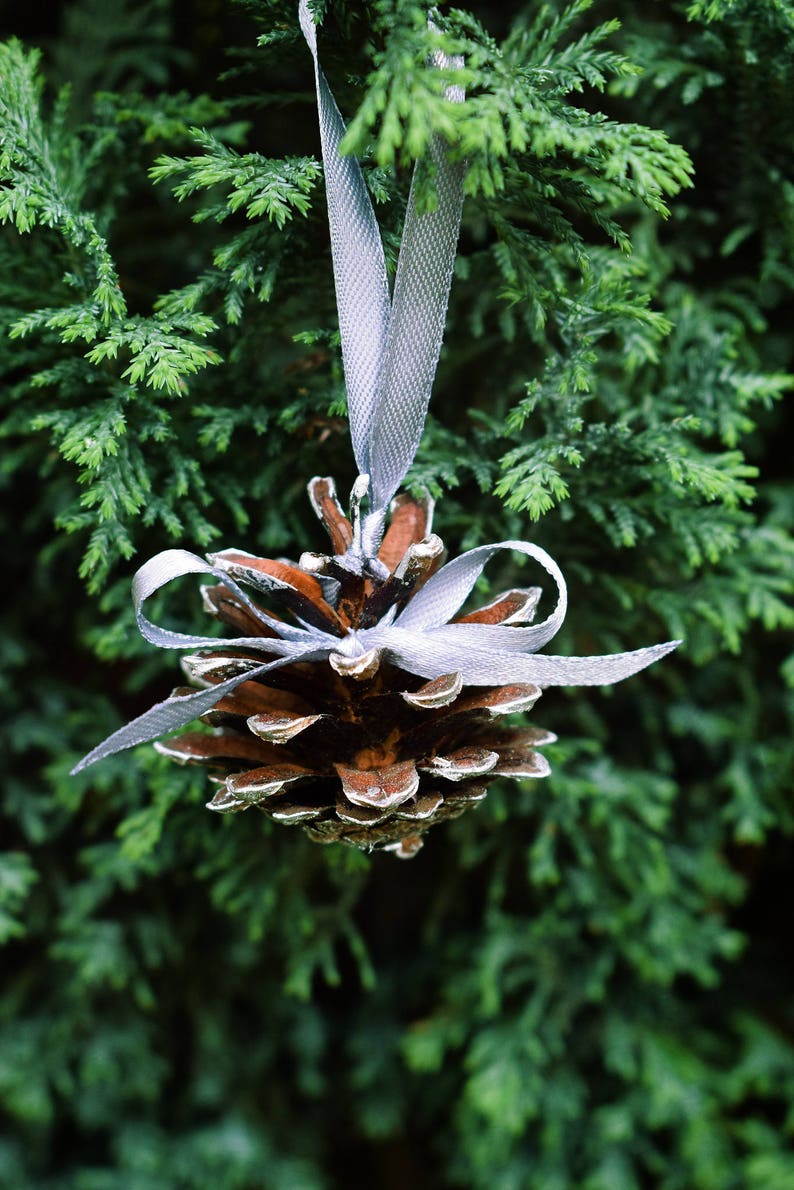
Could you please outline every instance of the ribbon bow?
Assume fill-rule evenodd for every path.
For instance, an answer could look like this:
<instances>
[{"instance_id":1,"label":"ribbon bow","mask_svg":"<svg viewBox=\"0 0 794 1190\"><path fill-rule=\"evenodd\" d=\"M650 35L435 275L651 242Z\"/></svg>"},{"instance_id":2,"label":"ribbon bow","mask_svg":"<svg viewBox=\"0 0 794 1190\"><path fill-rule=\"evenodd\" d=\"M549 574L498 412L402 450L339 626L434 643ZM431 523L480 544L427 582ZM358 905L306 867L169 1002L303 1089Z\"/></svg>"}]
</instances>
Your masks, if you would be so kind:
<instances>
[{"instance_id":1,"label":"ribbon bow","mask_svg":"<svg viewBox=\"0 0 794 1190\"><path fill-rule=\"evenodd\" d=\"M280 566L282 576L241 565L241 553L229 551L204 559L180 549L166 550L141 566L132 583L138 628L146 641L165 649L239 649L269 658L240 657L240 671L204 690L175 693L114 733L79 762L74 773L103 758L182 727L208 711L243 682L258 679L283 665L328 659L335 665L370 655L430 680L456 671L464 684L484 686L510 682L528 682L538 686L610 684L630 676L676 648L678 640L609 656L571 657L538 654L561 627L568 606L564 575L547 552L532 543L512 540L476 547L438 569L399 612L395 604L372 626L346 629L330 622L312 623L297 614L295 625L272 616L249 598L234 577L275 595L299 597L294 567ZM393 294L390 298L383 247L377 222L358 161L338 152L346 127L319 64L314 22L306 0L300 0L299 20L314 62L334 274L353 450L360 473L351 497L352 532L336 551L335 564L383 583L389 574L377 556L391 501L412 462L420 440L441 347L463 201L464 163L451 161L439 137L432 141L437 200L435 210L418 213L416 173L411 187ZM501 550L513 550L536 560L554 581L558 597L553 611L539 624L528 624L533 608L498 623L450 622L471 592L486 563ZM216 577L247 612L259 635L222 639L168 631L144 617L143 603L167 583L188 573ZM462 59L436 55L435 66L462 66ZM449 87L446 94L451 102L463 102L462 88ZM360 511L368 492L369 512Z\"/></svg>"}]
</instances>

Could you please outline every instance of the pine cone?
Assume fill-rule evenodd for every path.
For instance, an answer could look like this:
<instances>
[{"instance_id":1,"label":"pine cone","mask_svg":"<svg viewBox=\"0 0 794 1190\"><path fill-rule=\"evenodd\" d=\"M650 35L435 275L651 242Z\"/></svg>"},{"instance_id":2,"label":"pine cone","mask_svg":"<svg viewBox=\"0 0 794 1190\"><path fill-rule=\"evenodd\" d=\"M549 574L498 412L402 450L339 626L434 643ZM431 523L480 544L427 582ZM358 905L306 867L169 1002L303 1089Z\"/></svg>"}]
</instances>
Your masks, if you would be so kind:
<instances>
[{"instance_id":1,"label":"pine cone","mask_svg":"<svg viewBox=\"0 0 794 1190\"><path fill-rule=\"evenodd\" d=\"M542 693L531 684L465 688L457 672L426 681L385 661L375 649L355 659L333 652L327 661L291 663L266 675L266 680L245 681L202 717L214 732L191 732L154 745L177 762L206 765L215 771L211 779L221 786L207 807L226 814L255 806L277 822L302 825L313 840L325 843L340 841L369 850L378 846L406 859L421 848L423 832L436 823L452 818L483 799L489 782L498 776L546 777L550 766L534 749L556 738L540 728L504 728L501 718L530 708ZM315 478L309 486L312 501L332 540L333 556L304 554L298 566L229 550L213 556L210 562L239 583L281 597L281 605L298 620L338 634L376 624L392 608L399 612L444 560L442 541L430 531L431 504L402 495L393 502L391 520L374 566L350 566L353 527L337 502L332 480ZM181 663L192 685L209 686L262 663L262 654L233 648L184 656ZM262 637L268 631L230 589L221 584L202 588L206 610L242 635ZM486 607L461 617L459 622L492 624L530 620L540 592L536 588L506 591Z\"/></svg>"}]
</instances>

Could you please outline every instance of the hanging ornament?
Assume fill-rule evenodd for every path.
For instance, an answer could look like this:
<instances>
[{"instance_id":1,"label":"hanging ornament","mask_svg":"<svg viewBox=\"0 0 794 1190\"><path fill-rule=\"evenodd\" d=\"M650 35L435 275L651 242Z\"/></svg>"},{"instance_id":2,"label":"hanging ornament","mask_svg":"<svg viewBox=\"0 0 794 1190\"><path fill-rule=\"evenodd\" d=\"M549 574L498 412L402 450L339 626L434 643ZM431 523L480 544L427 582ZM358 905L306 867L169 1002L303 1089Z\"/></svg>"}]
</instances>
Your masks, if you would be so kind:
<instances>
[{"instance_id":1,"label":"hanging ornament","mask_svg":"<svg viewBox=\"0 0 794 1190\"><path fill-rule=\"evenodd\" d=\"M358 162L338 152L346 128L318 62L315 25L305 0L300 0L299 20L314 62L335 283L353 450L359 473L345 515L330 478L312 478L308 495L331 540L330 554L305 553L296 564L228 549L203 559L184 550L166 550L141 566L133 581L133 600L141 635L157 647L190 650L181 663L190 684L115 732L79 762L74 773L118 751L167 735L199 719L213 727L155 743L159 751L181 763L206 765L217 788L208 808L225 814L256 807L277 822L301 825L313 840L389 850L406 859L420 848L424 831L478 803L495 777L543 777L550 769L537 749L555 737L539 727L510 726L510 715L530 710L546 686L610 684L630 676L677 647L678 641L605 657L558 657L540 653L560 628L568 606L565 580L555 561L536 544L513 540L478 547L447 563L442 540L432 532L432 502L397 493L419 445L441 346L463 201L464 163L451 161L440 137L432 141L437 206L420 214L414 173L392 296L389 289L380 232ZM525 554L539 564L556 585L556 605L542 621L534 623L539 588L507 590L478 611L458 614L488 561L503 549ZM143 615L144 602L172 580L192 573L216 580L200 589L206 611L236 635L201 637L160 628ZM462 103L463 90L451 86L446 98ZM438 54L435 67L463 64Z\"/></svg>"}]
</instances>

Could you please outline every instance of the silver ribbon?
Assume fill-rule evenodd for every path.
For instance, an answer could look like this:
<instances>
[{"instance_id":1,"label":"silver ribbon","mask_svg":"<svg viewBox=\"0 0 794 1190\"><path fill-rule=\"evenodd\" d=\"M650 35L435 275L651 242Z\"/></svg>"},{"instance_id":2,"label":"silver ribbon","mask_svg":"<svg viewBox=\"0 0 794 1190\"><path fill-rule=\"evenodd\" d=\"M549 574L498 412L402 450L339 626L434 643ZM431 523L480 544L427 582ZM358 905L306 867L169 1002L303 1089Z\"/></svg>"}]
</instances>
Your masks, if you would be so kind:
<instances>
[{"instance_id":1,"label":"silver ribbon","mask_svg":"<svg viewBox=\"0 0 794 1190\"><path fill-rule=\"evenodd\" d=\"M277 655L276 660L251 665L242 672L222 682L187 695L173 694L118 730L85 756L71 772L76 773L105 757L154 739L186 725L209 710L244 681L256 679L281 666L300 660L321 660L331 652L326 643L337 639L314 629L298 628L271 617L255 605L227 573L185 550L174 549L162 552L144 564L135 574L132 591L137 623L142 636L157 647L169 649L189 649L236 648ZM168 630L155 625L142 614L143 602L172 580L191 574L207 574L219 580L263 623L263 628L278 630L280 637L264 636L229 638L205 637Z\"/></svg>"},{"instance_id":2,"label":"silver ribbon","mask_svg":"<svg viewBox=\"0 0 794 1190\"><path fill-rule=\"evenodd\" d=\"M309 625L296 627L270 617L254 605L227 572L184 550L166 550L145 564L134 577L133 594L138 625L146 640L161 648L241 649L278 655L276 659L258 664L252 660L249 668L220 683L188 695L172 695L114 733L79 762L74 774L103 758L187 725L212 707L244 681L259 679L278 667L300 661L319 661L335 653L354 658L376 648L398 667L428 679L459 671L465 685L496 685L511 682L530 682L539 686L608 684L627 678L674 649L680 642L675 641L621 654L590 657L541 656L534 653L554 636L564 620L567 602L566 586L560 569L545 551L530 543L512 540L473 549L444 566L431 578L395 620L391 612L372 628L351 632L342 638ZM471 592L486 563L498 550L512 549L538 561L555 581L559 598L551 614L539 624L523 628L510 625L459 624L449 623ZM172 580L192 574L206 574L218 579L277 636L224 638L184 634L159 627L143 616L143 602Z\"/></svg>"},{"instance_id":3,"label":"silver ribbon","mask_svg":"<svg viewBox=\"0 0 794 1190\"><path fill-rule=\"evenodd\" d=\"M172 695L114 733L79 762L74 773L105 757L188 725L241 684L292 662L324 660L334 653L351 659L373 650L404 670L428 679L459 671L465 685L495 685L521 681L545 686L610 684L632 675L677 648L678 640L610 656L577 657L538 655L563 624L568 595L562 572L547 552L532 543L511 540L474 548L439 569L396 617L393 609L375 626L338 636L302 622L299 627L274 618L253 603L226 571L184 550L165 550L139 569L132 584L137 626L146 640L160 648L242 649L269 657L258 664L254 658L239 674L194 693ZM421 436L442 339L463 199L463 165L449 162L443 143L436 139L431 147L436 169L437 207L420 215L416 203L416 175L412 185L392 301L389 297L384 255L377 222L358 162L338 153L346 128L319 65L314 24L305 0L300 0L300 23L314 60L334 271L353 448L361 475L355 489L357 503L370 479L370 515L356 526L356 551L372 565L390 502L412 461ZM536 560L555 583L558 599L551 614L537 625L451 623L489 560L502 550L514 550ZM219 579L271 635L234 638L202 637L160 628L143 615L143 603L172 580L194 573ZM462 90L450 87L447 97L461 102ZM435 65L460 64L439 54ZM265 578L275 589L290 584Z\"/></svg>"},{"instance_id":4,"label":"silver ribbon","mask_svg":"<svg viewBox=\"0 0 794 1190\"><path fill-rule=\"evenodd\" d=\"M382 526L384 516L415 455L422 433L442 342L463 203L464 162L451 162L443 139L433 136L430 149L435 173L436 209L419 214L417 201L418 179L414 170L392 299L389 295L385 259L378 225L360 166L353 156L341 156L338 149L346 128L319 64L315 27L306 0L300 0L299 21L314 62L335 285L353 450L359 472L370 476L371 511L376 525ZM437 54L433 65L461 67L463 59ZM451 102L463 102L463 89L450 86L445 95Z\"/></svg>"}]
</instances>

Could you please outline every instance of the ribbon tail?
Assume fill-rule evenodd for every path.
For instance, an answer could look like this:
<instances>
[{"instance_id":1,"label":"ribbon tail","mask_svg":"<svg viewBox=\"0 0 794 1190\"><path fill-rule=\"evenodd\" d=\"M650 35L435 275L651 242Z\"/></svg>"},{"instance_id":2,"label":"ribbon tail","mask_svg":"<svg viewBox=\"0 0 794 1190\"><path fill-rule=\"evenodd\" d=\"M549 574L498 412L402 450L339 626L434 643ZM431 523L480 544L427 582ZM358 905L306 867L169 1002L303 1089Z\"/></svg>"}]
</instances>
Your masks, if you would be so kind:
<instances>
[{"instance_id":1,"label":"ribbon tail","mask_svg":"<svg viewBox=\"0 0 794 1190\"><path fill-rule=\"evenodd\" d=\"M513 656L504 659L504 670L512 675L512 680L531 682L541 687L556 686L588 686L611 685L634 675L676 649L683 642L675 640L615 655L572 657L535 654L527 657Z\"/></svg>"},{"instance_id":2,"label":"ribbon tail","mask_svg":"<svg viewBox=\"0 0 794 1190\"><path fill-rule=\"evenodd\" d=\"M466 632L468 641L474 645L478 636L485 638L490 636L481 626L467 626L448 623L467 598L488 561L500 550L514 550L538 562L555 583L558 598L554 609L546 619L528 629L509 628L510 638L521 640L521 648L536 650L543 647L556 633L563 623L567 608L567 588L563 574L554 559L540 547L528 542L509 540L502 542L476 547L443 566L428 580L395 621L395 627L431 633L435 630L448 631L451 646L462 632Z\"/></svg>"},{"instance_id":3,"label":"ribbon tail","mask_svg":"<svg viewBox=\"0 0 794 1190\"><path fill-rule=\"evenodd\" d=\"M541 687L564 686L606 685L623 680L635 674L675 649L682 642L672 641L620 654L584 657L555 656L516 651L484 642L481 636L471 631L477 625L461 626L462 631L454 637L443 629L429 632L387 626L361 632L361 638L366 647L381 647L392 662L411 673L430 679L452 672L459 672L465 685L492 686L526 681Z\"/></svg>"},{"instance_id":4,"label":"ribbon tail","mask_svg":"<svg viewBox=\"0 0 794 1190\"><path fill-rule=\"evenodd\" d=\"M353 156L340 156L339 147L347 129L319 64L315 25L306 1L301 0L298 11L301 28L314 61L316 86L335 285L353 451L360 474L370 473L371 424L386 348L390 315L390 298L383 245L373 207L359 164Z\"/></svg>"},{"instance_id":5,"label":"ribbon tail","mask_svg":"<svg viewBox=\"0 0 794 1190\"><path fill-rule=\"evenodd\" d=\"M212 708L224 697L245 681L258 678L269 671L294 661L313 659L317 654L317 650L303 652L291 657L285 657L255 667L215 685L187 695L173 695L154 706L113 733L83 757L70 772L74 775L104 758L140 744L150 742L163 735L185 726Z\"/></svg>"}]
</instances>

